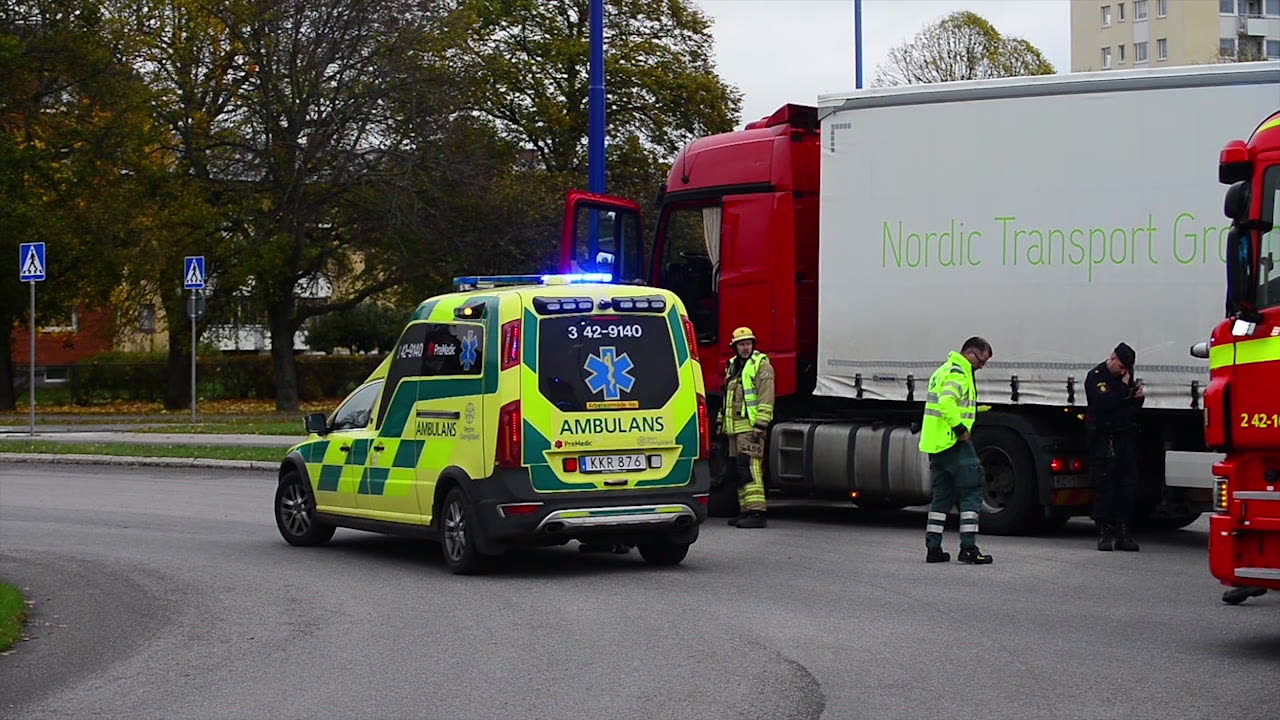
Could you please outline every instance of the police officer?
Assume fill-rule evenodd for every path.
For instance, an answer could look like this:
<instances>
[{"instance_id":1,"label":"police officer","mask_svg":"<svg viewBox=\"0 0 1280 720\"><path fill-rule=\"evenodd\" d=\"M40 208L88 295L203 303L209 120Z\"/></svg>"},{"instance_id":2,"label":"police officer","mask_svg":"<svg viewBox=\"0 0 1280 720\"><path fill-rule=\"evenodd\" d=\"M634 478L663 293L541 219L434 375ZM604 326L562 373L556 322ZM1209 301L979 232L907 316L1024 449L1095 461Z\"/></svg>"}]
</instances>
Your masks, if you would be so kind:
<instances>
[{"instance_id":1,"label":"police officer","mask_svg":"<svg viewBox=\"0 0 1280 720\"><path fill-rule=\"evenodd\" d=\"M1139 551L1139 546L1130 535L1129 524L1133 510L1137 479L1137 466L1135 445L1136 425L1135 420L1136 410L1144 403L1144 389L1132 379L1136 352L1122 341L1107 359L1089 371L1085 383L1088 407L1087 416L1087 440L1091 479L1094 491L1093 518L1098 527L1098 551Z\"/></svg>"},{"instance_id":2,"label":"police officer","mask_svg":"<svg viewBox=\"0 0 1280 720\"><path fill-rule=\"evenodd\" d=\"M766 355L756 350L756 337L749 327L739 327L732 333L731 342L736 354L727 363L724 390L724 409L723 428L729 439L729 455L734 461L739 489L738 493L740 514L728 523L739 528L766 528L766 503L763 482L763 461L765 436L773 416L774 392L774 371Z\"/></svg>"},{"instance_id":3,"label":"police officer","mask_svg":"<svg viewBox=\"0 0 1280 720\"><path fill-rule=\"evenodd\" d=\"M950 554L941 550L945 518L953 505L958 505L960 513L960 542L959 561L970 564L991 564L992 556L981 553L976 543L979 513L982 502L983 470L972 443L971 433L976 417L976 391L973 375L989 361L992 355L991 345L981 337L972 337L965 341L960 352L951 352L947 360L931 375L919 446L929 457L932 486L932 499L926 530L927 563L949 562Z\"/></svg>"}]
</instances>

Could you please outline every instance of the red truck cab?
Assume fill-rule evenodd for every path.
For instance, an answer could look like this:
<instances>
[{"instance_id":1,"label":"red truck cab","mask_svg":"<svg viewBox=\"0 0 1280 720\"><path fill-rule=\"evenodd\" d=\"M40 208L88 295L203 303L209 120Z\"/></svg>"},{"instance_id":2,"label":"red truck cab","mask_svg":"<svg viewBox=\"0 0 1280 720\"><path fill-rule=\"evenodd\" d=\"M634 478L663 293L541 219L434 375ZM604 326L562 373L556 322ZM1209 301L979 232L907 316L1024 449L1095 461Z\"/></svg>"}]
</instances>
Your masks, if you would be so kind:
<instances>
[{"instance_id":1,"label":"red truck cab","mask_svg":"<svg viewBox=\"0 0 1280 720\"><path fill-rule=\"evenodd\" d=\"M750 326L759 337L759 348L769 356L777 374L776 391L779 399L812 390L815 381L817 349L819 128L816 108L789 104L768 117L747 125L744 129L694 140L679 154L660 193L657 226L651 247L643 248L638 221L640 207L625 200L575 191L568 194L560 263L562 272L611 272L617 282L639 281L674 291L682 299L694 325L707 388L712 395L720 390L724 366L731 353L727 340L735 327ZM593 233L592 226L603 217L603 228Z\"/></svg>"},{"instance_id":2,"label":"red truck cab","mask_svg":"<svg viewBox=\"0 0 1280 720\"><path fill-rule=\"evenodd\" d=\"M1228 239L1227 317L1214 328L1207 351L1211 378L1205 396L1205 432L1207 445L1227 453L1223 461L1215 465L1215 514L1210 517L1209 557L1212 575L1231 588L1222 598L1232 605L1268 589L1280 589L1280 389L1280 271L1275 262L1280 253L1280 231L1272 229L1280 199L1280 115L1279 111L1260 124L1248 141L1231 141L1221 153L1219 180L1230 185L1223 208L1233 224Z\"/></svg>"}]
</instances>

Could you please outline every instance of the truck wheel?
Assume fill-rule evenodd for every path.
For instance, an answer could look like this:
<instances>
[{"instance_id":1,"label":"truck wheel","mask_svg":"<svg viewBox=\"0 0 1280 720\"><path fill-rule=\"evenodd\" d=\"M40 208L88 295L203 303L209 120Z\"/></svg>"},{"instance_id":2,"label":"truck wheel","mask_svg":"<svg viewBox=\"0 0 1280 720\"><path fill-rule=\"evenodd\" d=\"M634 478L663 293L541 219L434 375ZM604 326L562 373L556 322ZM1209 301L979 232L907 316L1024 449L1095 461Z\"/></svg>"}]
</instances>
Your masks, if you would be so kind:
<instances>
[{"instance_id":1,"label":"truck wheel","mask_svg":"<svg viewBox=\"0 0 1280 720\"><path fill-rule=\"evenodd\" d=\"M275 515L278 528L285 541L294 546L312 546L321 545L331 539L336 530L334 526L323 522L316 517L316 503L309 483L304 482L297 470L289 470L282 478L278 486L275 498Z\"/></svg>"},{"instance_id":2,"label":"truck wheel","mask_svg":"<svg viewBox=\"0 0 1280 720\"><path fill-rule=\"evenodd\" d=\"M670 538L662 537L638 545L638 551L647 564L658 566L669 566L678 564L686 557L690 544L673 542Z\"/></svg>"},{"instance_id":3,"label":"truck wheel","mask_svg":"<svg viewBox=\"0 0 1280 720\"><path fill-rule=\"evenodd\" d=\"M1186 512L1175 514L1163 514L1159 516L1149 517L1141 522L1144 527L1156 530L1175 530L1183 528L1193 523L1200 518L1202 513L1196 512Z\"/></svg>"},{"instance_id":4,"label":"truck wheel","mask_svg":"<svg viewBox=\"0 0 1280 720\"><path fill-rule=\"evenodd\" d=\"M443 555L446 565L452 573L464 575L480 573L484 568L487 558L479 552L475 539L477 530L472 509L461 491L455 487L448 492L441 507L440 533Z\"/></svg>"},{"instance_id":5,"label":"truck wheel","mask_svg":"<svg viewBox=\"0 0 1280 720\"><path fill-rule=\"evenodd\" d=\"M1000 427L975 429L974 438L976 450L985 470L985 478L980 523L981 531L988 534L1003 535L1037 530L1040 514L1036 496L1036 474L1031 453L1026 444L1014 431Z\"/></svg>"}]
</instances>

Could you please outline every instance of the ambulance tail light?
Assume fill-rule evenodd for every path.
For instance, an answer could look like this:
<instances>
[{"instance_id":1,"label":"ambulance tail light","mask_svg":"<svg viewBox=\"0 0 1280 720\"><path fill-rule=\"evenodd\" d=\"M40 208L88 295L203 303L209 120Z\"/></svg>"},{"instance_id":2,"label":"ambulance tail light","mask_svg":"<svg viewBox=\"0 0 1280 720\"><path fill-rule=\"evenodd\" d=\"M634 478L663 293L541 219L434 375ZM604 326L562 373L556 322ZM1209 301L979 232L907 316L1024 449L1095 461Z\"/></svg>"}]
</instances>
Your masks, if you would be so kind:
<instances>
[{"instance_id":1,"label":"ambulance tail light","mask_svg":"<svg viewBox=\"0 0 1280 720\"><path fill-rule=\"evenodd\" d=\"M700 394L697 397L697 416L699 439L699 459L705 459L709 457L711 446L711 433L707 405L705 397Z\"/></svg>"},{"instance_id":2,"label":"ambulance tail light","mask_svg":"<svg viewBox=\"0 0 1280 720\"><path fill-rule=\"evenodd\" d=\"M516 366L519 362L520 348L521 320L512 320L502 325L501 332L501 370L506 370Z\"/></svg>"},{"instance_id":3,"label":"ambulance tail light","mask_svg":"<svg viewBox=\"0 0 1280 720\"><path fill-rule=\"evenodd\" d=\"M696 335L694 327L691 321L687 316L681 315L682 324L689 352L695 362L700 362L698 347L696 340Z\"/></svg>"},{"instance_id":4,"label":"ambulance tail light","mask_svg":"<svg viewBox=\"0 0 1280 720\"><path fill-rule=\"evenodd\" d=\"M501 408L499 416L498 437L496 456L496 463L499 468L511 469L522 467L521 429L521 416L520 401L516 400L506 404Z\"/></svg>"}]
</instances>

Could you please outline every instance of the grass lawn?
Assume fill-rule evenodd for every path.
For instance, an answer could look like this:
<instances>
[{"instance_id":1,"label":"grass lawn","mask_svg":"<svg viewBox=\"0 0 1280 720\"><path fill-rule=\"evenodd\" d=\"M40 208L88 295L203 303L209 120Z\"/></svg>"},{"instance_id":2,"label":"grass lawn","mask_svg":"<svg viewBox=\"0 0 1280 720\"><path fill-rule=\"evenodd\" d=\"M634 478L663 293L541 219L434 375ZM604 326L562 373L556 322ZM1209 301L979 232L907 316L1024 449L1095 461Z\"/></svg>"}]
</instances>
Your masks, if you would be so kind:
<instances>
[{"instance_id":1,"label":"grass lawn","mask_svg":"<svg viewBox=\"0 0 1280 720\"><path fill-rule=\"evenodd\" d=\"M252 460L275 462L283 460L285 448L240 447L196 445L163 445L128 443L78 443L39 441L13 439L0 441L0 453L84 454L143 457L190 458Z\"/></svg>"},{"instance_id":2,"label":"grass lawn","mask_svg":"<svg viewBox=\"0 0 1280 720\"><path fill-rule=\"evenodd\" d=\"M193 425L189 423L157 426L139 429L138 432L162 433L192 433L303 436L307 434L301 418L288 420L263 419L247 417L233 420L202 422Z\"/></svg>"},{"instance_id":3,"label":"grass lawn","mask_svg":"<svg viewBox=\"0 0 1280 720\"><path fill-rule=\"evenodd\" d=\"M0 652L7 650L19 639L26 614L26 604L21 594L16 588L4 583L0 583Z\"/></svg>"}]
</instances>

